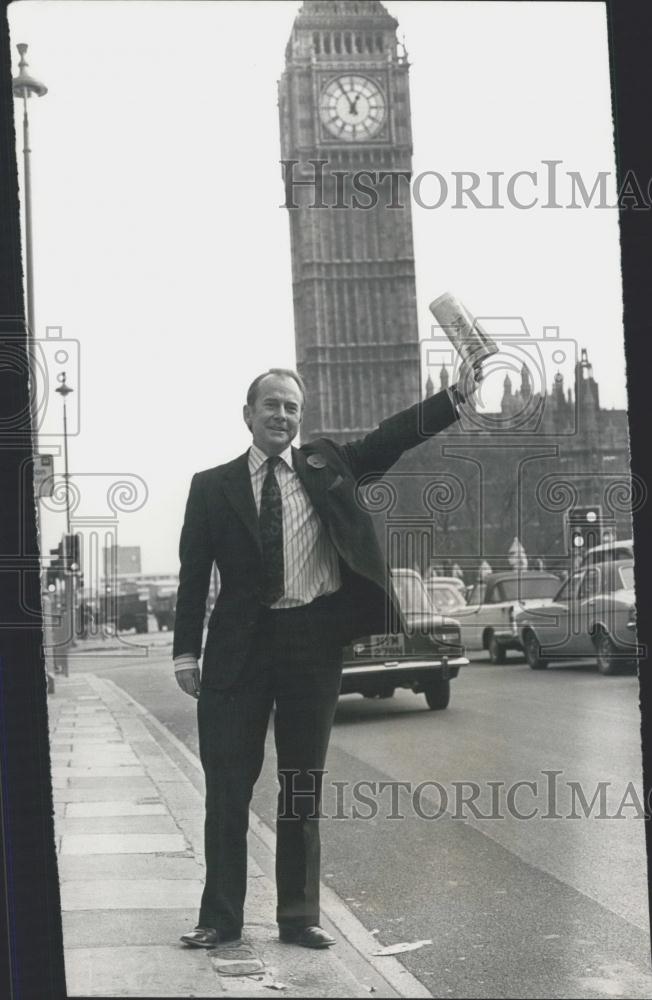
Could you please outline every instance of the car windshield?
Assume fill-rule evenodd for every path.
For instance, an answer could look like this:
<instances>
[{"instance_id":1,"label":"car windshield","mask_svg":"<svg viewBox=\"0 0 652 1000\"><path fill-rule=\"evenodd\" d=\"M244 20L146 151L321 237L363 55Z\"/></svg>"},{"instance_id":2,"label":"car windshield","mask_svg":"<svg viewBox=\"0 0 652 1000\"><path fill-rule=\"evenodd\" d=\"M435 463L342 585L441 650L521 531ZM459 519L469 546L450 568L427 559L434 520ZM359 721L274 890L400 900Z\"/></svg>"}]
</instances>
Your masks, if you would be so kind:
<instances>
[{"instance_id":1,"label":"car windshield","mask_svg":"<svg viewBox=\"0 0 652 1000\"><path fill-rule=\"evenodd\" d=\"M633 590L634 588L634 574L633 565L631 566L624 566L620 567L620 575L624 589Z\"/></svg>"},{"instance_id":2,"label":"car windshield","mask_svg":"<svg viewBox=\"0 0 652 1000\"><path fill-rule=\"evenodd\" d=\"M501 585L504 601L510 601L553 598L559 589L559 578L551 576L543 576L539 577L516 577L502 581Z\"/></svg>"},{"instance_id":3,"label":"car windshield","mask_svg":"<svg viewBox=\"0 0 652 1000\"><path fill-rule=\"evenodd\" d=\"M433 608L420 576L397 574L393 576L393 582L403 613L408 616L415 615L432 614Z\"/></svg>"},{"instance_id":4,"label":"car windshield","mask_svg":"<svg viewBox=\"0 0 652 1000\"><path fill-rule=\"evenodd\" d=\"M442 614L447 614L464 606L464 599L459 589L451 585L431 585L428 589L431 602L437 611Z\"/></svg>"}]
</instances>

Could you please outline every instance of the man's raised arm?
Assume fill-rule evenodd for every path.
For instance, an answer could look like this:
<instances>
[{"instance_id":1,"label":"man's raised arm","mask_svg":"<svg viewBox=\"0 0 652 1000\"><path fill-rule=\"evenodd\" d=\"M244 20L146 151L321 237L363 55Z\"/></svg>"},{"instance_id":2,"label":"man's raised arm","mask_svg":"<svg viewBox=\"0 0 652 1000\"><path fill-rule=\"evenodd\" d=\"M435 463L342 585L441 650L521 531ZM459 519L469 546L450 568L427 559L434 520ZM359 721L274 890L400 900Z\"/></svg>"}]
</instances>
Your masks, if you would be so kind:
<instances>
[{"instance_id":1,"label":"man's raised arm","mask_svg":"<svg viewBox=\"0 0 652 1000\"><path fill-rule=\"evenodd\" d=\"M374 474L380 477L396 462L404 452L417 446L455 422L460 416L459 408L476 391L482 373L463 366L458 383L382 421L378 427L360 439L342 445L346 460L357 478Z\"/></svg>"}]
</instances>

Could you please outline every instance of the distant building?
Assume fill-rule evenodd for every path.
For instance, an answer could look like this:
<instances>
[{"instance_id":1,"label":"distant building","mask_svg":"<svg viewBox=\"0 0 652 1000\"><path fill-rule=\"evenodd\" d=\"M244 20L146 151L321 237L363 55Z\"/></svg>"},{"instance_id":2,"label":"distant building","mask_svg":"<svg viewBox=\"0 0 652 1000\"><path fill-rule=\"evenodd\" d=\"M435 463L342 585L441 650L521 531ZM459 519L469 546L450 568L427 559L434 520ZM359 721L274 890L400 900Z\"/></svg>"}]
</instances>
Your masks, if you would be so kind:
<instances>
[{"instance_id":1,"label":"distant building","mask_svg":"<svg viewBox=\"0 0 652 1000\"><path fill-rule=\"evenodd\" d=\"M500 413L495 415L498 428L482 429L481 418L476 426L464 420L404 456L389 474L401 489L395 506L378 518L383 532L391 534L393 522L405 533L413 532L423 540L422 563L429 564L428 547L440 560L465 561L470 576L484 557L496 568L507 563L507 551L515 535L522 542L531 567L541 558L546 566L562 565L569 553L563 525L567 513L575 507L600 504L604 528L623 538L631 535L628 423L626 410L602 409L599 404L599 390L585 349L576 365L573 390L565 390L562 377L557 374L548 394L533 393L529 371L523 369L518 390L506 375ZM448 371L443 367L440 372L440 387L448 386Z\"/></svg>"},{"instance_id":2,"label":"distant building","mask_svg":"<svg viewBox=\"0 0 652 1000\"><path fill-rule=\"evenodd\" d=\"M295 20L285 53L285 68L279 84L280 134L290 228L297 365L309 389L303 427L305 440L324 434L340 441L364 434L387 416L417 401L422 387L409 182L413 164L407 53L396 37L397 22L377 0L305 0ZM552 384L537 393L527 368L505 379L501 410L492 419L463 421L407 454L375 489L371 507L392 563L425 568L435 559L451 568L456 562L470 578L484 560L499 569L515 536L522 542L531 566L567 557L563 518L572 506L600 503L607 525L620 536L631 532L627 498L629 475L627 412L600 409L598 389L586 351L582 351L573 387L565 388L561 374L546 373ZM449 385L451 373L444 367L426 373L425 396ZM356 190L355 177L364 180L368 195Z\"/></svg>"}]
</instances>

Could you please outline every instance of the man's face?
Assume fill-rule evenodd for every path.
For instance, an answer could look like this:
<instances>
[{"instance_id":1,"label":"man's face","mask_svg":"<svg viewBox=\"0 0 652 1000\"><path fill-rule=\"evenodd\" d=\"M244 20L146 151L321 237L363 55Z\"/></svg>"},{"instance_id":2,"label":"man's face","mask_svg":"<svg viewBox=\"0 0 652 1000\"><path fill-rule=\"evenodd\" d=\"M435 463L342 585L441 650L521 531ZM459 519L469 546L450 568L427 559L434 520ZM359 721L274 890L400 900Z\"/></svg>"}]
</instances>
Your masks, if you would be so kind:
<instances>
[{"instance_id":1,"label":"man's face","mask_svg":"<svg viewBox=\"0 0 652 1000\"><path fill-rule=\"evenodd\" d=\"M259 383L255 402L252 407L245 405L243 411L244 419L252 433L254 443L268 456L277 455L284 451L296 436L301 424L303 405L302 394L296 382L290 377L270 374Z\"/></svg>"}]
</instances>

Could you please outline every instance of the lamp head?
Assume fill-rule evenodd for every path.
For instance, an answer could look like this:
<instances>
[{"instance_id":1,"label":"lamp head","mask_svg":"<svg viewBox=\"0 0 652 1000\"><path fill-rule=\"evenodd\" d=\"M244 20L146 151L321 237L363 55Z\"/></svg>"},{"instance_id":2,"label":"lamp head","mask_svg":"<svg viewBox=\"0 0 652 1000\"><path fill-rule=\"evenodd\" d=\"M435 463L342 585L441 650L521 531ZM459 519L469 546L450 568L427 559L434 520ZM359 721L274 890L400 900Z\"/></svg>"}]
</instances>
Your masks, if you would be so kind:
<instances>
[{"instance_id":1,"label":"lamp head","mask_svg":"<svg viewBox=\"0 0 652 1000\"><path fill-rule=\"evenodd\" d=\"M13 92L16 97L23 98L28 98L34 95L39 96L44 96L47 92L47 87L43 84L32 77L27 72L27 63L25 58L26 52L28 47L26 43L18 43L17 46L20 56L19 71L18 75L12 80Z\"/></svg>"},{"instance_id":2,"label":"lamp head","mask_svg":"<svg viewBox=\"0 0 652 1000\"><path fill-rule=\"evenodd\" d=\"M65 401L66 396L74 391L74 390L67 385L66 380L66 374L67 373L63 372L57 376L58 381L62 384L54 391L61 395Z\"/></svg>"}]
</instances>

